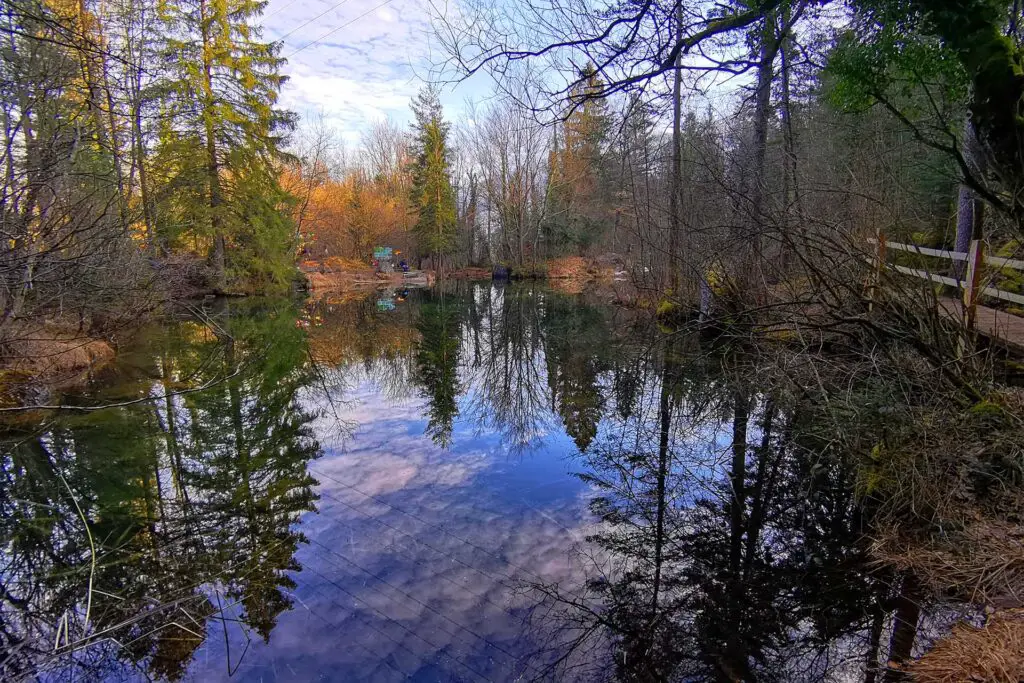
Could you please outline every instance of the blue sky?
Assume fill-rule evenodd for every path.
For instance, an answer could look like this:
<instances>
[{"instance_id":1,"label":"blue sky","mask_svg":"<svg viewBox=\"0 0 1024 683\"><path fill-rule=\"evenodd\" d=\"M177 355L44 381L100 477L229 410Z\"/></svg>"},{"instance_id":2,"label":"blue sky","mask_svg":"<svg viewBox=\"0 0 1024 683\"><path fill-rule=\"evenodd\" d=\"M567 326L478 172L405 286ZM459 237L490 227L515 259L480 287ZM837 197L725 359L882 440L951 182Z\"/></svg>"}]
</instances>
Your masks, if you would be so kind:
<instances>
[{"instance_id":1,"label":"blue sky","mask_svg":"<svg viewBox=\"0 0 1024 683\"><path fill-rule=\"evenodd\" d=\"M323 114L328 124L343 136L347 144L357 144L360 133L373 121L389 116L402 124L410 119L409 102L429 76L430 66L441 58L431 37L430 7L426 0L271 0L264 13L264 39L285 42L281 54L289 61L283 70L290 78L282 93L282 104L307 119ZM448 118L459 119L466 97L483 94L484 84L465 83L456 89L446 88L443 98Z\"/></svg>"}]
</instances>

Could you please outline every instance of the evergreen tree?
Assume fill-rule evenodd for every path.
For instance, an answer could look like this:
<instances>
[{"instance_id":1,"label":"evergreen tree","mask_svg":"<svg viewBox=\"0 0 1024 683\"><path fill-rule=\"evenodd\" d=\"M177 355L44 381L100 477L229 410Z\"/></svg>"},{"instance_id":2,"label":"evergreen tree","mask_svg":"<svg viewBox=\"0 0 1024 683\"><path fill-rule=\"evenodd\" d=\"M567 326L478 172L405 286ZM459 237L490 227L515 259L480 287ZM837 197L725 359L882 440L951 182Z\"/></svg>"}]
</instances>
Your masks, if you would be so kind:
<instances>
[{"instance_id":1,"label":"evergreen tree","mask_svg":"<svg viewBox=\"0 0 1024 683\"><path fill-rule=\"evenodd\" d=\"M276 107L279 91L286 78L279 73L283 60L278 55L281 45L259 41L261 30L255 24L266 3L261 0L166 0L159 5L166 35L166 53L177 62L165 95L164 109L165 121L157 149L171 185L179 185L184 194L174 192L175 203L165 214L172 224L190 226L210 247L209 255L220 286L226 284L228 274L250 276L268 283L283 281L292 256L293 230L284 210L291 200L278 181L282 143L294 125L295 115Z\"/></svg>"},{"instance_id":2,"label":"evergreen tree","mask_svg":"<svg viewBox=\"0 0 1024 683\"><path fill-rule=\"evenodd\" d=\"M428 401L428 424L426 433L440 447L447 448L451 445L453 423L459 412L458 398L462 391L458 374L461 352L460 328L461 320L460 310L457 305L450 304L446 307L443 295L436 301L422 305L417 327L422 338L416 355L415 378L421 386L421 393Z\"/></svg>"},{"instance_id":3,"label":"evergreen tree","mask_svg":"<svg viewBox=\"0 0 1024 683\"><path fill-rule=\"evenodd\" d=\"M604 89L604 83L593 67L589 65L581 75L581 81L573 90L570 97L572 110L561 127L561 133L556 139L549 157L550 213L548 232L555 248L584 249L600 241L610 223L611 206L607 156L607 146L611 122L607 100L596 95Z\"/></svg>"},{"instance_id":4,"label":"evergreen tree","mask_svg":"<svg viewBox=\"0 0 1024 683\"><path fill-rule=\"evenodd\" d=\"M418 216L413 228L421 250L431 255L436 265L440 263L443 255L455 246L457 234L457 218L455 196L451 181L448 143L449 125L443 119L443 114L437 91L432 88L424 88L411 105L415 116L414 132L411 201Z\"/></svg>"}]
</instances>

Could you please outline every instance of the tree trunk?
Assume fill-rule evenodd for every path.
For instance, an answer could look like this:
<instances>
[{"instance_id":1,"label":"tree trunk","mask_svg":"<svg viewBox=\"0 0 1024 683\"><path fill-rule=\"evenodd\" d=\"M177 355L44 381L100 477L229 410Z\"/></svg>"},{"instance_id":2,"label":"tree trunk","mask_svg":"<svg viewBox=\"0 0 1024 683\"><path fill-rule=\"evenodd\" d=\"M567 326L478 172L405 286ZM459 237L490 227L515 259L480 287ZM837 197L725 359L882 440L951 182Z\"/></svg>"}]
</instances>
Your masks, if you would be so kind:
<instances>
[{"instance_id":1,"label":"tree trunk","mask_svg":"<svg viewBox=\"0 0 1024 683\"><path fill-rule=\"evenodd\" d=\"M664 557L664 525L667 502L666 482L670 465L669 441L673 408L672 395L672 377L669 366L673 361L673 335L666 343L663 366L659 406L659 445L656 478L656 511L654 549L654 571L651 602L652 619L658 607Z\"/></svg>"},{"instance_id":2,"label":"tree trunk","mask_svg":"<svg viewBox=\"0 0 1024 683\"><path fill-rule=\"evenodd\" d=\"M682 53L677 59L673 82L672 160L672 167L670 171L670 218L669 241L669 289L671 298L679 298L680 262L679 245L682 231L681 200L682 188L682 166L681 131ZM682 41L682 3L677 9L676 26L676 39Z\"/></svg>"},{"instance_id":3,"label":"tree trunk","mask_svg":"<svg viewBox=\"0 0 1024 683\"><path fill-rule=\"evenodd\" d=\"M918 580L912 575L907 575L904 579L896 605L896 611L891 639L888 665L883 681L890 682L906 680L906 676L898 667L910 659L916 637L920 612L920 607L918 603Z\"/></svg>"},{"instance_id":4,"label":"tree trunk","mask_svg":"<svg viewBox=\"0 0 1024 683\"><path fill-rule=\"evenodd\" d=\"M203 63L202 85L203 89L203 113L207 161L208 197L210 212L210 224L214 241L212 257L217 289L222 291L226 285L226 247L223 222L221 214L222 194L219 176L219 163L217 149L214 115L214 106L215 102L212 80L212 51L207 0L200 0L200 8L202 33Z\"/></svg>"},{"instance_id":5,"label":"tree trunk","mask_svg":"<svg viewBox=\"0 0 1024 683\"><path fill-rule=\"evenodd\" d=\"M774 60L777 50L777 41L773 13L764 18L761 39L761 52L755 94L755 107L753 124L752 155L749 176L749 198L751 214L750 221L751 229L750 241L752 256L756 258L761 257L764 222L764 181L768 126Z\"/></svg>"},{"instance_id":6,"label":"tree trunk","mask_svg":"<svg viewBox=\"0 0 1024 683\"><path fill-rule=\"evenodd\" d=\"M730 528L730 566L738 572L741 565L742 547L742 540L745 529L743 522L746 499L745 483L747 439L750 404L749 398L742 391L735 391L734 396L734 405L732 451L732 459L730 473L730 484L732 489L729 504Z\"/></svg>"},{"instance_id":7,"label":"tree trunk","mask_svg":"<svg viewBox=\"0 0 1024 683\"><path fill-rule=\"evenodd\" d=\"M965 184L961 184L958 191L957 214L957 228L954 251L967 255L972 239L981 239L981 215L982 209L981 200L971 188ZM977 139L972 122L968 120L964 127L964 139L961 147L963 157L969 166L976 168L981 157ZM967 261L954 261L954 271L957 278L962 280L965 276Z\"/></svg>"},{"instance_id":8,"label":"tree trunk","mask_svg":"<svg viewBox=\"0 0 1024 683\"><path fill-rule=\"evenodd\" d=\"M797 171L797 156L793 123L793 114L792 110L789 51L791 47L788 35L781 35L779 48L782 85L782 95L781 110L786 166L784 176L786 211L786 233L781 243L782 250L779 260L780 275L784 277L795 246L791 231L795 227L799 230L803 228L804 216ZM788 31L791 16L790 7L787 3L784 11L782 24L783 30Z\"/></svg>"},{"instance_id":9,"label":"tree trunk","mask_svg":"<svg viewBox=\"0 0 1024 683\"><path fill-rule=\"evenodd\" d=\"M878 670L878 657L880 649L881 637L884 624L884 611L878 606L874 615L871 628L868 649L866 655L865 678L863 683L876 683Z\"/></svg>"}]
</instances>

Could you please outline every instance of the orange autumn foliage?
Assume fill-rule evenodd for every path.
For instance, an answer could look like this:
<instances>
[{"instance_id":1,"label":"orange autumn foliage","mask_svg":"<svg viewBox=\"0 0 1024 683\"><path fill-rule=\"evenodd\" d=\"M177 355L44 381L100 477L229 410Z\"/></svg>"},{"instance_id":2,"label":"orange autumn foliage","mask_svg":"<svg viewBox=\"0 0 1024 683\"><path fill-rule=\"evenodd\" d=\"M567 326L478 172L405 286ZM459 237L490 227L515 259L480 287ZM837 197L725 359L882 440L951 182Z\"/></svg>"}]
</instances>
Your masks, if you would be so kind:
<instances>
[{"instance_id":1,"label":"orange autumn foliage","mask_svg":"<svg viewBox=\"0 0 1024 683\"><path fill-rule=\"evenodd\" d=\"M375 246L392 246L409 255L413 241L408 229L415 223L405 194L395 190L394 184L378 179L370 179L362 169L351 172L339 179L327 176L306 184L299 172L290 168L281 182L301 198L295 213L301 236L304 253L303 258L321 260L333 257L356 259L369 264Z\"/></svg>"}]
</instances>

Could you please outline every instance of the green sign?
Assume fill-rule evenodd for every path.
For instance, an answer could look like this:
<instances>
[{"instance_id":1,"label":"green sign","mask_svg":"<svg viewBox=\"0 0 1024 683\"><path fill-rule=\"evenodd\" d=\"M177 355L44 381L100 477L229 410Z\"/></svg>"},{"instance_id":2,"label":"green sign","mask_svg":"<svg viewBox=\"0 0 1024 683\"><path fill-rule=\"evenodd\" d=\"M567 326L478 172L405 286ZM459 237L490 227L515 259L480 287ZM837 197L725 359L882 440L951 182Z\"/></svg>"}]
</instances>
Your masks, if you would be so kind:
<instances>
[{"instance_id":1,"label":"green sign","mask_svg":"<svg viewBox=\"0 0 1024 683\"><path fill-rule=\"evenodd\" d=\"M385 259L389 259L393 256L393 251L392 247L374 247L374 258L378 260Z\"/></svg>"}]
</instances>

